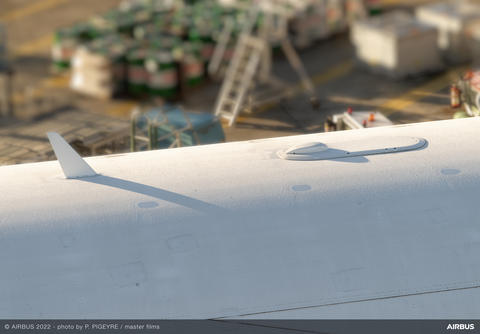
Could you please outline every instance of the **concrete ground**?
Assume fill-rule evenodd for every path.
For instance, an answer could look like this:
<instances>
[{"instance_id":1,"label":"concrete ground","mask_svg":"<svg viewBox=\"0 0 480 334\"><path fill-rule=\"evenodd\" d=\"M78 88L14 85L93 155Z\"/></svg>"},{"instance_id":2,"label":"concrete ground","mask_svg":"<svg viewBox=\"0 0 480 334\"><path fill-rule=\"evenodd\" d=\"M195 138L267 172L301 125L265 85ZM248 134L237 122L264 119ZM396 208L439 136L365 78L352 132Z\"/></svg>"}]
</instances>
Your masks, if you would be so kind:
<instances>
[{"instance_id":1,"label":"concrete ground","mask_svg":"<svg viewBox=\"0 0 480 334\"><path fill-rule=\"evenodd\" d=\"M292 98L258 110L252 114L242 114L234 128L224 127L227 141L245 140L323 131L323 123L328 115L345 111L350 105L355 110L380 110L395 123L419 122L451 118L455 111L449 107L449 85L465 67L448 68L445 72L407 80L393 80L378 74L373 74L357 65L354 59L354 50L346 33L318 43L313 47L299 53L316 87L316 93L321 103L320 110L314 110L311 106L307 95L301 92ZM54 72L51 66L50 50L53 32L60 27L71 25L116 6L121 0L1 0L0 5L0 22L6 26L8 33L8 46L15 72L13 99L16 118L0 119L0 162L4 164L46 159L52 155L40 153L9 159L1 149L5 146L5 151L15 143L15 136L10 138L7 134L23 133L28 132L29 127L54 130L61 128L61 110L74 111L81 118L84 113L88 120L85 131L89 133L94 130L102 134L105 117L111 117L127 128L130 112L137 102L133 100L122 100L104 101L75 94L68 87L69 78L68 73L60 74ZM219 83L208 83L192 92L184 103L188 107L208 111L212 111L219 88ZM274 71L277 76L295 84L299 80L281 54L275 57ZM416 4L430 1L426 0L399 1L383 0L387 8L401 7L408 9ZM92 113L98 115L99 122L92 121ZM32 138L42 137L42 133L32 133Z\"/></svg>"}]
</instances>

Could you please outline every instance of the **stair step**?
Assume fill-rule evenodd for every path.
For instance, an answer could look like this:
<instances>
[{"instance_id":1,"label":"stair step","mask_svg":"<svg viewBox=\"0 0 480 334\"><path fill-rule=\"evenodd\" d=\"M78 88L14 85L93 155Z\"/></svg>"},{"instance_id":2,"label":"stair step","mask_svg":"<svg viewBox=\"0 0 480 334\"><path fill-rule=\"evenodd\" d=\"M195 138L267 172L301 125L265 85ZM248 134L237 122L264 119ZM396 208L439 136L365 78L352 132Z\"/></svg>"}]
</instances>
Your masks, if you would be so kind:
<instances>
[{"instance_id":1,"label":"stair step","mask_svg":"<svg viewBox=\"0 0 480 334\"><path fill-rule=\"evenodd\" d=\"M217 103L215 114L229 120L230 127L234 123L239 113L247 92L251 85L251 82L254 78L258 67L260 63L261 53L263 50L262 44L253 43L258 40L247 37L240 39L239 44L236 48L236 53L229 66L222 88L222 92Z\"/></svg>"}]
</instances>

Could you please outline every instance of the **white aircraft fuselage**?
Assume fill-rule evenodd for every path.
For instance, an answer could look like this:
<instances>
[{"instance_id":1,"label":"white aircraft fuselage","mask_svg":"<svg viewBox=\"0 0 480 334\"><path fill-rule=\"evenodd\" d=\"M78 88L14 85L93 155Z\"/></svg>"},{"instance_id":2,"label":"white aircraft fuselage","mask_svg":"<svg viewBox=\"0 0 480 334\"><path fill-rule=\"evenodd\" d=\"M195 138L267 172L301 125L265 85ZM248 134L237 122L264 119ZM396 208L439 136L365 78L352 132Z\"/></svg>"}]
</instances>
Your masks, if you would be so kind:
<instances>
[{"instance_id":1,"label":"white aircraft fuselage","mask_svg":"<svg viewBox=\"0 0 480 334\"><path fill-rule=\"evenodd\" d=\"M480 148L478 144L480 120L474 118L318 134L86 158L87 163L100 175L66 179L57 161L0 167L0 318L283 318L478 318L480 314ZM284 153L289 148L318 142L325 144L328 152L368 152L351 157L287 160ZM414 138L423 140L422 145L402 152L396 150ZM318 154L305 149L298 154Z\"/></svg>"}]
</instances>

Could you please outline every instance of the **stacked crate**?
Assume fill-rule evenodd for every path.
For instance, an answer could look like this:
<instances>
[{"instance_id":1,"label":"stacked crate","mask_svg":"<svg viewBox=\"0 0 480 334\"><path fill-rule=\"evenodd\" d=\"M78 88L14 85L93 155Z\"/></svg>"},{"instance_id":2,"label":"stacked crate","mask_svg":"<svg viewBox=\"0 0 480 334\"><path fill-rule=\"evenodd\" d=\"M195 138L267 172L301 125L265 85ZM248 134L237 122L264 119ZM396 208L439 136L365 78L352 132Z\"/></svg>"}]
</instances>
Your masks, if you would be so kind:
<instances>
[{"instance_id":1,"label":"stacked crate","mask_svg":"<svg viewBox=\"0 0 480 334\"><path fill-rule=\"evenodd\" d=\"M178 93L179 81L177 68L171 51L167 49L161 49L153 52L146 58L145 65L148 75L147 81L149 94L152 96L157 96L166 99L170 99L176 97Z\"/></svg>"},{"instance_id":2,"label":"stacked crate","mask_svg":"<svg viewBox=\"0 0 480 334\"><path fill-rule=\"evenodd\" d=\"M471 60L471 42L466 33L468 26L474 21L480 19L480 4L476 4L468 1L449 1L447 2L435 3L419 7L416 11L416 17L422 22L433 26L438 29L438 47L441 49L446 60L451 63L461 63Z\"/></svg>"},{"instance_id":3,"label":"stacked crate","mask_svg":"<svg viewBox=\"0 0 480 334\"><path fill-rule=\"evenodd\" d=\"M80 23L71 27L59 29L54 36L54 40L51 51L52 53L53 64L57 70L63 70L70 67L72 58L78 46L86 44L102 35L102 32L96 27L87 23Z\"/></svg>"},{"instance_id":4,"label":"stacked crate","mask_svg":"<svg viewBox=\"0 0 480 334\"><path fill-rule=\"evenodd\" d=\"M70 86L75 91L92 96L105 99L110 98L116 93L122 90L125 79L125 68L124 59L126 52L126 47L120 43L113 43L109 45L102 45L94 44L77 48L72 60L72 74Z\"/></svg>"},{"instance_id":5,"label":"stacked crate","mask_svg":"<svg viewBox=\"0 0 480 334\"><path fill-rule=\"evenodd\" d=\"M125 92L138 97L149 95L169 99L177 97L179 88L195 86L203 81L206 66L211 58L215 42L215 33L221 29L223 15L239 15L238 11L226 12L213 0L209 0L185 6L178 6L179 0L132 0L122 2L118 8L92 18L86 22L67 28L63 28L57 32L52 51L53 60L57 69L72 68L71 88L79 92L98 97L107 98L118 92Z\"/></svg>"},{"instance_id":6,"label":"stacked crate","mask_svg":"<svg viewBox=\"0 0 480 334\"><path fill-rule=\"evenodd\" d=\"M366 14L365 8L361 0L322 0L318 1L310 1L309 4L302 13L293 18L290 23L290 29L292 33L293 42L297 47L302 48L308 47L318 40L326 38L332 35L346 30L349 24L358 19L365 18Z\"/></svg>"},{"instance_id":7,"label":"stacked crate","mask_svg":"<svg viewBox=\"0 0 480 334\"><path fill-rule=\"evenodd\" d=\"M118 92L126 92L137 97L152 96L170 99L182 95L185 89L201 84L206 76L206 69L211 58L217 41L227 19L233 23L232 33L223 56L225 64L229 62L251 6L256 4L255 0L233 1L245 6L229 8L222 6L218 0L187 1L173 0L123 0L117 8L93 17L86 22L80 23L70 28L63 28L57 32L52 51L54 63L58 69L73 68L71 87L80 92L106 98ZM366 15L361 0L300 0L310 4L309 9L300 19L291 22L297 46L306 46L319 39L344 30L352 19ZM120 55L112 51L108 45L111 40L122 40L126 46ZM265 17L260 14L252 30L261 29ZM123 65L123 75L114 74L121 70L113 70ZM297 11L292 4L292 13ZM71 61L75 54L75 61ZM225 0L224 5L230 2Z\"/></svg>"},{"instance_id":8,"label":"stacked crate","mask_svg":"<svg viewBox=\"0 0 480 334\"><path fill-rule=\"evenodd\" d=\"M418 22L415 18L406 12L397 11L354 23L351 32L351 39L356 48L357 59L373 70L388 74L393 77L399 78L426 72L437 71L443 67L440 53L437 44L437 32L435 28Z\"/></svg>"}]
</instances>

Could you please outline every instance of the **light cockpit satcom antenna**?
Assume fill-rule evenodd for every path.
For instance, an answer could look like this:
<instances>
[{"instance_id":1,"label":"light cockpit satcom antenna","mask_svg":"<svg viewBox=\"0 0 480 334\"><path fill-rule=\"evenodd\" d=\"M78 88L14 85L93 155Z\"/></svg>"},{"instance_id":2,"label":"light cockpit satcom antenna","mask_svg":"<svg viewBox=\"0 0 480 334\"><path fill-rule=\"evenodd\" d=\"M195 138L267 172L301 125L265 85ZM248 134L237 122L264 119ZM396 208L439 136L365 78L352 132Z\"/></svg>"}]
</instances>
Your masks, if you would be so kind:
<instances>
[{"instance_id":1,"label":"light cockpit satcom antenna","mask_svg":"<svg viewBox=\"0 0 480 334\"><path fill-rule=\"evenodd\" d=\"M98 175L79 154L68 144L62 136L55 132L48 132L47 135L51 145L63 171L66 178L80 178L89 176L93 176Z\"/></svg>"}]
</instances>

